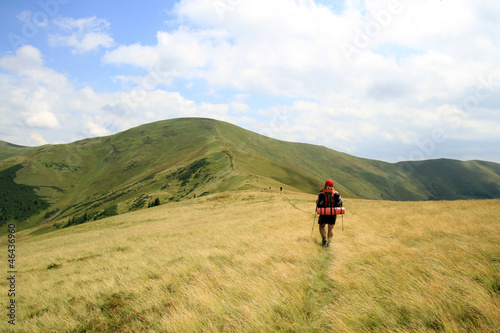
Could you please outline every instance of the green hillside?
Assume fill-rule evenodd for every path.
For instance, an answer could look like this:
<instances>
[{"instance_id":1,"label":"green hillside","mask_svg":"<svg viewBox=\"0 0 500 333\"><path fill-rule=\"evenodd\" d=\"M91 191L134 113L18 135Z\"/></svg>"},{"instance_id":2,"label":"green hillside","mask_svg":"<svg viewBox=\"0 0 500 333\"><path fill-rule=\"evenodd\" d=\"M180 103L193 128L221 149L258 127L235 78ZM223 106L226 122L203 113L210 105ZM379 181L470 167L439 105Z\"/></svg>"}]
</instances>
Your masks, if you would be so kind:
<instances>
[{"instance_id":1,"label":"green hillside","mask_svg":"<svg viewBox=\"0 0 500 333\"><path fill-rule=\"evenodd\" d=\"M3 141L0 140L0 161L11 157L22 155L35 150L40 148L38 147L28 147L16 145Z\"/></svg>"},{"instance_id":2,"label":"green hillside","mask_svg":"<svg viewBox=\"0 0 500 333\"><path fill-rule=\"evenodd\" d=\"M189 199L214 193L238 189L274 190L278 187L314 194L318 192L326 178L333 178L337 189L344 197L392 200L427 200L489 198L500 198L500 164L477 161L436 160L420 162L389 163L359 158L320 146L280 141L260 135L225 122L198 118L181 118L146 124L111 136L81 140L70 144L21 147L0 141L0 178L7 180L0 193L0 224L13 220L21 221L21 229L49 222L59 227L144 208L157 199L162 203Z\"/></svg>"}]
</instances>

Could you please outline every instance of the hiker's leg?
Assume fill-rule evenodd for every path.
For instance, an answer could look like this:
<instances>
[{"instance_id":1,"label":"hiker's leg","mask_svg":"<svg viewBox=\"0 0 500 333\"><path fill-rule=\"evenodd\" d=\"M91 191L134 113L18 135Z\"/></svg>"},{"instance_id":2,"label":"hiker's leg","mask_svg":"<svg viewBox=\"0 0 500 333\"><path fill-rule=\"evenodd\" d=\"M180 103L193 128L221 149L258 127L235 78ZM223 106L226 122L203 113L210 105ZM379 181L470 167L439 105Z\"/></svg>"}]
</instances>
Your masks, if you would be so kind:
<instances>
[{"instance_id":1,"label":"hiker's leg","mask_svg":"<svg viewBox=\"0 0 500 333\"><path fill-rule=\"evenodd\" d=\"M326 237L325 224L319 224L319 228L320 234L323 238Z\"/></svg>"},{"instance_id":2,"label":"hiker's leg","mask_svg":"<svg viewBox=\"0 0 500 333\"><path fill-rule=\"evenodd\" d=\"M328 227L328 243L330 243L333 236L333 232L334 224L329 224Z\"/></svg>"},{"instance_id":3,"label":"hiker's leg","mask_svg":"<svg viewBox=\"0 0 500 333\"><path fill-rule=\"evenodd\" d=\"M327 246L326 233L325 228L325 224L320 224L319 226L321 237L322 235L322 246Z\"/></svg>"}]
</instances>

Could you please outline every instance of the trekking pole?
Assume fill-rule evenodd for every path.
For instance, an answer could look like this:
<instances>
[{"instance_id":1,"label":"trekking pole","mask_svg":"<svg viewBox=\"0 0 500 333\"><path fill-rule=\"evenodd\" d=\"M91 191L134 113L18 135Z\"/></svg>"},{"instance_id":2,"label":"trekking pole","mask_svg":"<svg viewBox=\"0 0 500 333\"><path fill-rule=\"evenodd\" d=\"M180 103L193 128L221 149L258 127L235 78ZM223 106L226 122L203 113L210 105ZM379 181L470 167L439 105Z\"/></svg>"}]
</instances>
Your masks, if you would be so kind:
<instances>
[{"instance_id":1,"label":"trekking pole","mask_svg":"<svg viewBox=\"0 0 500 333\"><path fill-rule=\"evenodd\" d=\"M343 217L343 214L342 217L342 231L344 231Z\"/></svg>"},{"instance_id":2,"label":"trekking pole","mask_svg":"<svg viewBox=\"0 0 500 333\"><path fill-rule=\"evenodd\" d=\"M311 234L311 239L313 237L313 233L316 217L317 213L315 211L315 214L312 227Z\"/></svg>"}]
</instances>

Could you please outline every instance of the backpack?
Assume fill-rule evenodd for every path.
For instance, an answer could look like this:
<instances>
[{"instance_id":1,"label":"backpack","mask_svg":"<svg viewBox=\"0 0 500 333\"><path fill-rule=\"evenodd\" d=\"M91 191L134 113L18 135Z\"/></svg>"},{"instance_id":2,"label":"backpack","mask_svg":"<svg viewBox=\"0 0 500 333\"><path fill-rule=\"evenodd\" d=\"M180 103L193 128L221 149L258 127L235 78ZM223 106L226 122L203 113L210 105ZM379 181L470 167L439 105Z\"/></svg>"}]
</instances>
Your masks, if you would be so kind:
<instances>
[{"instance_id":1,"label":"backpack","mask_svg":"<svg viewBox=\"0 0 500 333\"><path fill-rule=\"evenodd\" d=\"M326 191L322 190L319 195L318 198L318 202L317 207L323 208L326 207L341 207L341 201L340 194L337 192Z\"/></svg>"}]
</instances>

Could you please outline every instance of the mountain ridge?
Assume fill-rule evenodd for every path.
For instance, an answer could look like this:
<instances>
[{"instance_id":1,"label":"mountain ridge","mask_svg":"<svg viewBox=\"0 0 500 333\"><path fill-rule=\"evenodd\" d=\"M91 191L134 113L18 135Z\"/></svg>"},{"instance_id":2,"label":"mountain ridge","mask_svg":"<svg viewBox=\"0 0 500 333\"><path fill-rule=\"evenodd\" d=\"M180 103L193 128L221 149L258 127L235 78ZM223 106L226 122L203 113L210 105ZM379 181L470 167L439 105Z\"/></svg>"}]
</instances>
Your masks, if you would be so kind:
<instances>
[{"instance_id":1,"label":"mountain ridge","mask_svg":"<svg viewBox=\"0 0 500 333\"><path fill-rule=\"evenodd\" d=\"M391 163L356 157L317 145L282 141L263 136L229 123L207 118L179 118L148 123L110 136L84 139L68 144L25 147L0 142L0 176L9 179L9 187L0 192L0 224L11 220L26 221L22 224L27 227L53 221L65 221L80 216L95 218L111 212L120 213L142 208L157 197L163 202L184 200L219 192L250 189L266 190L283 186L287 190L316 193L328 177L334 179L336 189L345 197L404 201L415 200L446 200L500 198L500 164L484 161L461 161L445 159ZM31 203L22 203L23 196L30 197ZM16 192L17 198L9 199Z\"/></svg>"}]
</instances>

